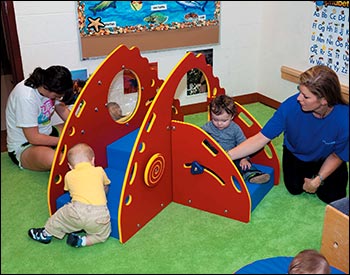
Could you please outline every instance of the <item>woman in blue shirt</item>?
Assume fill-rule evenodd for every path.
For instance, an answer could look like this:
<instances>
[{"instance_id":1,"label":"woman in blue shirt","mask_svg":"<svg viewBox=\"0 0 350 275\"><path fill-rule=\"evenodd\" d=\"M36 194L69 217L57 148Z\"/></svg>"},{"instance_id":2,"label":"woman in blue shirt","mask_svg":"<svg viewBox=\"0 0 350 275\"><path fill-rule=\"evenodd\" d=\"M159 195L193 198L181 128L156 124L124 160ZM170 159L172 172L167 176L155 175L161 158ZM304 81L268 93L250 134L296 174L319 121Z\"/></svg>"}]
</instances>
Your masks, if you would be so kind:
<instances>
[{"instance_id":1,"label":"woman in blue shirt","mask_svg":"<svg viewBox=\"0 0 350 275\"><path fill-rule=\"evenodd\" d=\"M346 190L348 179L348 169L346 164L349 160L349 107L341 95L341 86L337 74L331 69L323 65L318 65L309 69L300 75L299 93L292 96L285 100L259 133L251 137L236 147L227 152L233 160L249 155L261 149L274 138L284 132L283 153L282 163L285 186L291 194L296 195L306 192L315 194L323 201L327 203L346 197Z\"/></svg>"}]
</instances>

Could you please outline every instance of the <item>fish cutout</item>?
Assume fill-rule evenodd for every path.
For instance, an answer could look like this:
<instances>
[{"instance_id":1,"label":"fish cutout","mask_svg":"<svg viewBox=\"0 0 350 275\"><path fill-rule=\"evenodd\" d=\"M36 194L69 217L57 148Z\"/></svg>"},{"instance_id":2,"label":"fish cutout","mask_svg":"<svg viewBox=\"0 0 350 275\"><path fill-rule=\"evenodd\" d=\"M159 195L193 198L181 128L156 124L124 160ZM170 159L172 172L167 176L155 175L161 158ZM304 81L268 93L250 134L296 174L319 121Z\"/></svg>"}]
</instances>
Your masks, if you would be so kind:
<instances>
[{"instance_id":1,"label":"fish cutout","mask_svg":"<svg viewBox=\"0 0 350 275\"><path fill-rule=\"evenodd\" d=\"M92 7L88 7L90 8L88 9L92 11L95 17L97 12L102 12L107 9L110 8L116 8L116 2L118 1L100 1L100 2Z\"/></svg>"},{"instance_id":2,"label":"fish cutout","mask_svg":"<svg viewBox=\"0 0 350 275\"><path fill-rule=\"evenodd\" d=\"M203 11L205 11L205 7L208 1L174 1L181 6L186 10L189 8L194 9L199 9Z\"/></svg>"}]
</instances>

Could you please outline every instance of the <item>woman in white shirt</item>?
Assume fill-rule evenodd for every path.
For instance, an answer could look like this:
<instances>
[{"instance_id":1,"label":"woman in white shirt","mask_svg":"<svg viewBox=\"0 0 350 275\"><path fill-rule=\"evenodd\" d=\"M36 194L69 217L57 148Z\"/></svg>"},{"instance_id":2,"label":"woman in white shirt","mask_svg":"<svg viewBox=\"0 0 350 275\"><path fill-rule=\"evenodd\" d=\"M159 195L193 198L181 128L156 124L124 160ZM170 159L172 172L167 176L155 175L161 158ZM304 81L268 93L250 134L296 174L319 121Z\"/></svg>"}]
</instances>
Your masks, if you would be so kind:
<instances>
[{"instance_id":1,"label":"woman in white shirt","mask_svg":"<svg viewBox=\"0 0 350 275\"><path fill-rule=\"evenodd\" d=\"M8 153L12 161L21 168L39 171L49 171L53 161L56 147L59 140L59 131L62 129L63 125L52 126L51 117L55 110L64 122L69 114L69 110L66 105L62 102L63 96L68 97L72 92L73 84L71 72L65 67L56 65L46 69L36 68L30 76L16 85L10 94L7 102L6 111L7 143Z\"/></svg>"}]
</instances>

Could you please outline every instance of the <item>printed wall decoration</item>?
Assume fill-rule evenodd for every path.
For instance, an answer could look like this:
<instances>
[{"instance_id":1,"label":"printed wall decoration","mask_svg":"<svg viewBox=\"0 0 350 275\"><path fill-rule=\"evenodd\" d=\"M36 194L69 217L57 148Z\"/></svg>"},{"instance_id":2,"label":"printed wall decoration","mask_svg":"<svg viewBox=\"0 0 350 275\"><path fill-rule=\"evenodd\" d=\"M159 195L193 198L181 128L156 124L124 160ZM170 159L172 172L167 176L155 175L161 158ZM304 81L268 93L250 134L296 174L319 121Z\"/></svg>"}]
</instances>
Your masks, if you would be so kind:
<instances>
[{"instance_id":1,"label":"printed wall decoration","mask_svg":"<svg viewBox=\"0 0 350 275\"><path fill-rule=\"evenodd\" d=\"M72 77L73 83L73 95L64 103L67 105L73 105L82 89L85 85L88 79L88 74L87 69L78 69L76 70L71 70Z\"/></svg>"},{"instance_id":2,"label":"printed wall decoration","mask_svg":"<svg viewBox=\"0 0 350 275\"><path fill-rule=\"evenodd\" d=\"M309 63L313 65L320 64L326 65L331 68L336 72L340 74L349 75L349 1L314 1L316 5L313 17L311 39L311 44L309 50Z\"/></svg>"},{"instance_id":3,"label":"printed wall decoration","mask_svg":"<svg viewBox=\"0 0 350 275\"><path fill-rule=\"evenodd\" d=\"M187 94L188 96L207 92L207 85L203 72L196 68L192 68L187 74ZM213 49L204 49L206 50L192 51L195 55L202 54L205 56L207 64L213 66Z\"/></svg>"},{"instance_id":4,"label":"printed wall decoration","mask_svg":"<svg viewBox=\"0 0 350 275\"><path fill-rule=\"evenodd\" d=\"M180 46L187 46L188 42L194 45L217 43L219 38L218 32L220 13L220 1L77 1L77 5L78 27L82 44L82 51L84 51L84 43L88 43L90 48L96 47L96 38L103 40L102 47L106 44L111 44L113 50L117 44L124 44L128 46L135 46L143 50L152 50L166 48L178 47L172 40L169 45L165 44L170 40L165 36L183 34L186 32L190 34L185 37L178 37L176 39ZM214 30L214 38L212 34L208 36L208 30ZM203 38L197 34L202 33Z\"/></svg>"}]
</instances>

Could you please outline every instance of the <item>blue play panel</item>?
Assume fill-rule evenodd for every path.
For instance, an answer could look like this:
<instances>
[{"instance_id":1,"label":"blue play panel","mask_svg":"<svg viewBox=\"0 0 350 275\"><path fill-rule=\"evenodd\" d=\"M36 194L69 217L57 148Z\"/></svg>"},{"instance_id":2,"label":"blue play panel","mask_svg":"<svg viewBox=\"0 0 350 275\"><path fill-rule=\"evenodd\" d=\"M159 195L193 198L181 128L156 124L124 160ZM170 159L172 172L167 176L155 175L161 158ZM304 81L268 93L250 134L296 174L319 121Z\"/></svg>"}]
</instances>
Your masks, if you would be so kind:
<instances>
[{"instance_id":1,"label":"blue play panel","mask_svg":"<svg viewBox=\"0 0 350 275\"><path fill-rule=\"evenodd\" d=\"M274 183L274 169L271 167L261 165L257 164L254 164L255 167L260 170L264 173L266 173L270 175L270 179L267 183L261 184L252 183L246 182L246 185L248 189L251 199L251 211L253 211L256 207L271 189L273 187Z\"/></svg>"},{"instance_id":2,"label":"blue play panel","mask_svg":"<svg viewBox=\"0 0 350 275\"><path fill-rule=\"evenodd\" d=\"M71 198L69 192L65 192L63 195L59 196L56 200L56 209L58 210L60 208L65 204L71 201Z\"/></svg>"},{"instance_id":3,"label":"blue play panel","mask_svg":"<svg viewBox=\"0 0 350 275\"><path fill-rule=\"evenodd\" d=\"M111 182L107 196L107 206L110 212L111 220L111 225L112 229L111 236L115 238L119 239L118 220L118 214L120 198L125 172L122 172L114 169L108 168L105 169L107 175L111 181Z\"/></svg>"},{"instance_id":4,"label":"blue play panel","mask_svg":"<svg viewBox=\"0 0 350 275\"><path fill-rule=\"evenodd\" d=\"M110 168L125 172L129 161L130 155L136 139L139 129L137 129L124 136L110 144L106 146L107 154L107 166Z\"/></svg>"}]
</instances>

